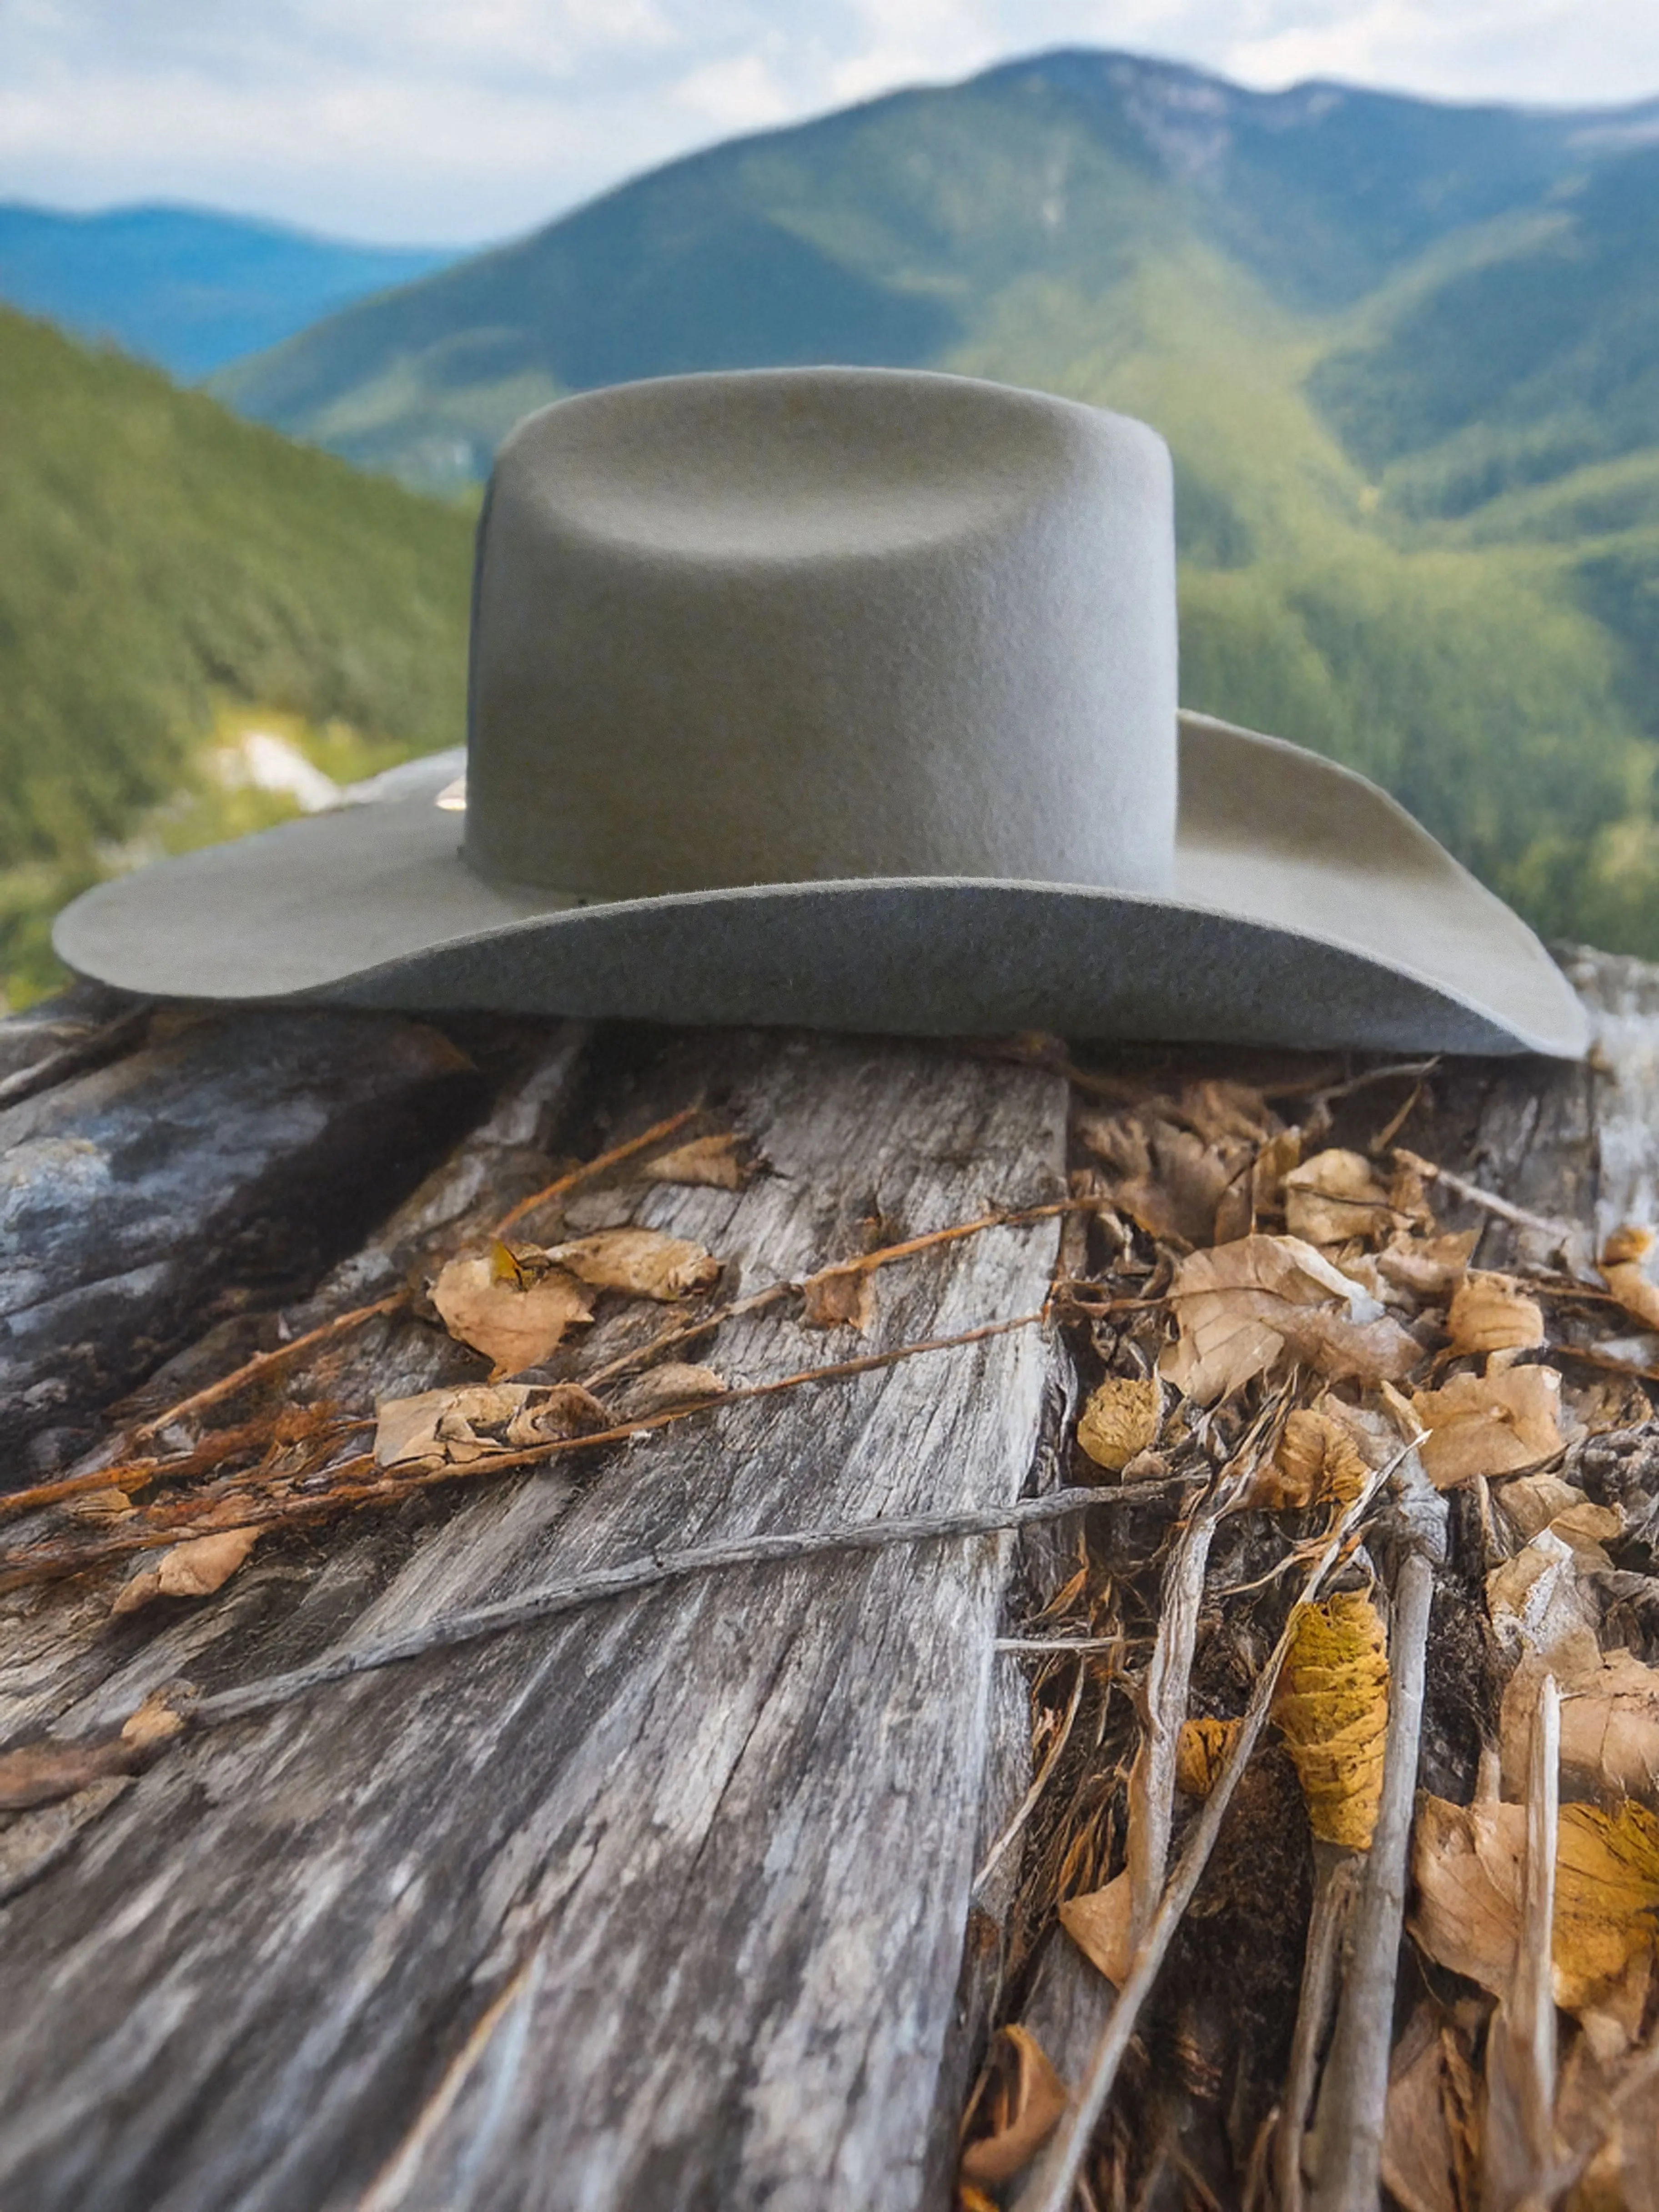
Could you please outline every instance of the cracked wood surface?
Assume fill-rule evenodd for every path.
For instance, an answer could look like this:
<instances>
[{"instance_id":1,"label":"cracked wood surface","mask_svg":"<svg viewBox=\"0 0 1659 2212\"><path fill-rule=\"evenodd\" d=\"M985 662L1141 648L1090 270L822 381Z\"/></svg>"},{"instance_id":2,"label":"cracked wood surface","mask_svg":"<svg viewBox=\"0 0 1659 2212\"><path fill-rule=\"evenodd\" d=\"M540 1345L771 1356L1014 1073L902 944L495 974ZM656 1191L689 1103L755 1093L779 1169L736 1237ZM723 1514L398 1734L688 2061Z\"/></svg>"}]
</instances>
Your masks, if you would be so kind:
<instances>
[{"instance_id":1,"label":"cracked wood surface","mask_svg":"<svg viewBox=\"0 0 1659 2212\"><path fill-rule=\"evenodd\" d=\"M42 1852L0 1917L0 1975L32 1997L0 2025L0 2201L48 2206L915 2206L923 2197L935 2118L961 2092L953 2013L987 1747L1002 1547L981 1540L714 1577L346 1686L189 1743ZM104 1622L109 1589L52 1592L12 1615L9 1730L86 1731L178 1673L213 1686L646 1547L1017 1496L1035 1450L1045 1368L1040 1331L1030 1328L779 1399L723 1407L642 1444L263 1553L214 1605L157 1626ZM1056 1195L1064 1161L1064 1087L1050 1075L922 1049L817 1040L686 1040L646 1070L581 1077L567 1038L335 1287L339 1305L373 1290L436 1229L443 1243L523 1194L525 1124L559 1120L580 1080L620 1128L716 1090L769 1168L741 1194L653 1185L590 1200L589 1217L633 1218L708 1243L743 1293L860 1249L872 1216L889 1237ZM1054 1221L981 1235L883 1275L868 1349L951 1333L1041 1307L1059 1233ZM422 1322L389 1316L307 1373L305 1389L341 1390L352 1370L391 1394L477 1375L477 1362ZM727 1326L704 1356L735 1382L817 1364L847 1344L771 1311Z\"/></svg>"}]
</instances>

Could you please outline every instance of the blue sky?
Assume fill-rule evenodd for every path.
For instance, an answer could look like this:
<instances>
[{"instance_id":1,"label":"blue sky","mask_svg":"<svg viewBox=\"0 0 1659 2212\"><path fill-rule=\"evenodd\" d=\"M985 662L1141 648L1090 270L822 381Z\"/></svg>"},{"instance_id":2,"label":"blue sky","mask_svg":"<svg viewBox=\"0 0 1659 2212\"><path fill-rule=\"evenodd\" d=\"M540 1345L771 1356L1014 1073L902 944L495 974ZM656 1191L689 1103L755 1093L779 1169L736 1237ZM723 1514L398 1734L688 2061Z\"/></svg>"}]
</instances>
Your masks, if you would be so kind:
<instances>
[{"instance_id":1,"label":"blue sky","mask_svg":"<svg viewBox=\"0 0 1659 2212\"><path fill-rule=\"evenodd\" d=\"M1445 97L1579 104L1626 101L1659 93L1659 0L0 0L0 196L79 209L162 198L275 216L334 234L388 241L469 244L522 232L637 170L734 133L795 119L904 84L958 79L1000 58L1060 44L1108 45L1185 59L1265 88L1316 75Z\"/></svg>"}]
</instances>

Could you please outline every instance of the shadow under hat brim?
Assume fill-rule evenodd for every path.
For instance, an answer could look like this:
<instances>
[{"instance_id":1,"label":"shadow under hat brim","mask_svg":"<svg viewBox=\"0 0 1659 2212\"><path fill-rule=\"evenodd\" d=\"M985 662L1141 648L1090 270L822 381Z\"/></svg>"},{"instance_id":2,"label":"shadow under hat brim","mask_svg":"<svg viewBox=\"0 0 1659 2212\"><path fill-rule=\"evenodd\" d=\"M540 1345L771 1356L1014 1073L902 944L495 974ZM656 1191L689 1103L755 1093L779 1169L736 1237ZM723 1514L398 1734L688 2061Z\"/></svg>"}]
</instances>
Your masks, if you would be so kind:
<instances>
[{"instance_id":1,"label":"shadow under hat brim","mask_svg":"<svg viewBox=\"0 0 1659 2212\"><path fill-rule=\"evenodd\" d=\"M1387 796L1351 772L1279 740L1186 714L1181 719L1181 809L1173 890L1168 898L1047 884L928 878L765 885L601 902L483 881L459 857L461 817L434 803L464 763L453 753L393 771L374 799L146 867L85 893L58 918L55 949L77 972L147 997L315 1003L428 1012L465 1008L720 1025L773 1024L938 1036L1039 1029L1079 1036L1578 1057L1588 1042L1583 1007L1535 937Z\"/></svg>"}]
</instances>

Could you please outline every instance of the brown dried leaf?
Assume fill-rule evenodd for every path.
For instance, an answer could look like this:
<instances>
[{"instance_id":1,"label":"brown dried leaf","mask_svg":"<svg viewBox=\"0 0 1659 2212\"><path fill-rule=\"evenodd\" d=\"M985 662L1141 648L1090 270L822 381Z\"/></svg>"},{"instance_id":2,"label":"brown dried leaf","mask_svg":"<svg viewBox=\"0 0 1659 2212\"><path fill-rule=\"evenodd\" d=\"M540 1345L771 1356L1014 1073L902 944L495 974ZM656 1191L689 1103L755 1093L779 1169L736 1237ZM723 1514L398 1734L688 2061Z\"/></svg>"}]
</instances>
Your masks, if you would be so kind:
<instances>
[{"instance_id":1,"label":"brown dried leaf","mask_svg":"<svg viewBox=\"0 0 1659 2212\"><path fill-rule=\"evenodd\" d=\"M747 1178L738 1152L739 1140L735 1132L698 1137L652 1160L646 1171L648 1180L657 1182L716 1188L733 1191L741 1188Z\"/></svg>"},{"instance_id":2,"label":"brown dried leaf","mask_svg":"<svg viewBox=\"0 0 1659 2212\"><path fill-rule=\"evenodd\" d=\"M1162 1423L1162 1389L1156 1378L1108 1377L1091 1395L1078 1422L1078 1442L1090 1459L1106 1470L1121 1474L1128 1462L1156 1445Z\"/></svg>"},{"instance_id":3,"label":"brown dried leaf","mask_svg":"<svg viewBox=\"0 0 1659 2212\"><path fill-rule=\"evenodd\" d=\"M1285 1206L1285 1177L1300 1164L1303 1138L1300 1128L1290 1128L1269 1139L1260 1149L1251 1170L1250 1197L1253 1216L1257 1219L1267 1216L1283 1216Z\"/></svg>"},{"instance_id":4,"label":"brown dried leaf","mask_svg":"<svg viewBox=\"0 0 1659 2212\"><path fill-rule=\"evenodd\" d=\"M1200 1717L1183 1721L1177 1740L1176 1757L1176 1784L1182 1794L1200 1801L1207 1798L1242 1730L1240 1720Z\"/></svg>"},{"instance_id":5,"label":"brown dried leaf","mask_svg":"<svg viewBox=\"0 0 1659 2212\"><path fill-rule=\"evenodd\" d=\"M1297 1615L1295 1633L1272 1710L1298 1771L1315 1838L1352 1850L1370 1849L1380 1804L1389 1680L1383 1624L1368 1594L1340 1592L1322 1605L1304 1607Z\"/></svg>"},{"instance_id":6,"label":"brown dried leaf","mask_svg":"<svg viewBox=\"0 0 1659 2212\"><path fill-rule=\"evenodd\" d=\"M1477 2077L1456 2024L1431 2000L1425 2000L1403 2034L1391 2065L1382 2163L1382 2183L1404 2212L1466 2212L1478 2202L1476 2156L1480 2099Z\"/></svg>"},{"instance_id":7,"label":"brown dried leaf","mask_svg":"<svg viewBox=\"0 0 1659 2212\"><path fill-rule=\"evenodd\" d=\"M183 1733L188 1723L185 1708L195 1693L191 1685L173 1681L153 1690L122 1725L119 1738L135 1754L145 1755Z\"/></svg>"},{"instance_id":8,"label":"brown dried leaf","mask_svg":"<svg viewBox=\"0 0 1659 2212\"><path fill-rule=\"evenodd\" d=\"M1497 1272L1468 1271L1453 1294L1447 1319L1453 1353L1481 1354L1534 1347L1547 1341L1543 1310L1515 1278Z\"/></svg>"},{"instance_id":9,"label":"brown dried leaf","mask_svg":"<svg viewBox=\"0 0 1659 2212\"><path fill-rule=\"evenodd\" d=\"M1564 1782L1568 1787L1603 1795L1638 1796L1650 1800L1659 1793L1659 1672L1626 1650L1603 1654L1595 1671L1580 1674L1571 1681L1561 1708L1561 1760Z\"/></svg>"},{"instance_id":10,"label":"brown dried leaf","mask_svg":"<svg viewBox=\"0 0 1659 2212\"><path fill-rule=\"evenodd\" d=\"M1339 1419L1321 1409L1299 1408L1291 1413L1273 1462L1260 1470L1249 1492L1249 1505L1267 1510L1298 1510L1331 1500L1346 1504L1359 1495L1370 1474L1350 1429Z\"/></svg>"},{"instance_id":11,"label":"brown dried leaf","mask_svg":"<svg viewBox=\"0 0 1659 2212\"><path fill-rule=\"evenodd\" d=\"M83 1492L66 1501L62 1509L66 1517L77 1523L96 1527L106 1526L135 1516L137 1510L126 1492L116 1486Z\"/></svg>"},{"instance_id":12,"label":"brown dried leaf","mask_svg":"<svg viewBox=\"0 0 1659 2212\"><path fill-rule=\"evenodd\" d=\"M1532 1540L1559 1516L1588 1504L1585 1493L1553 1474L1540 1473L1505 1480L1493 1495L1524 1542ZM1613 1516L1611 1534L1619 1534L1622 1516Z\"/></svg>"},{"instance_id":13,"label":"brown dried leaf","mask_svg":"<svg viewBox=\"0 0 1659 2212\"><path fill-rule=\"evenodd\" d=\"M960 2166L961 2179L969 2185L999 2187L1012 2179L1030 2161L1053 2131L1067 2105L1067 2089L1034 2035L1016 2023L998 2030L997 2075L988 2107L991 2132L964 2148Z\"/></svg>"},{"instance_id":14,"label":"brown dried leaf","mask_svg":"<svg viewBox=\"0 0 1659 2212\"><path fill-rule=\"evenodd\" d=\"M1255 1145L1234 1128L1224 1109L1220 1118L1230 1126L1208 1138L1171 1117L1181 1109L1157 1102L1139 1111L1105 1117L1084 1115L1078 1123L1079 1137L1114 1170L1113 1202L1151 1236L1186 1247L1209 1245L1218 1236L1218 1209L1235 1197L1240 1214L1248 1216L1249 1176ZM1198 1100L1201 1110L1215 1107L1214 1099Z\"/></svg>"},{"instance_id":15,"label":"brown dried leaf","mask_svg":"<svg viewBox=\"0 0 1659 2212\"><path fill-rule=\"evenodd\" d=\"M1479 1237L1479 1231L1465 1231L1418 1237L1400 1234L1376 1256L1379 1271L1389 1282L1418 1297L1438 1302L1454 1293L1463 1277Z\"/></svg>"},{"instance_id":16,"label":"brown dried leaf","mask_svg":"<svg viewBox=\"0 0 1659 2212\"><path fill-rule=\"evenodd\" d=\"M1133 1899L1133 1879L1127 1869L1101 1889L1060 1902L1058 1911L1061 1924L1089 1960L1117 1988L1127 1979L1133 1953L1130 1934Z\"/></svg>"},{"instance_id":17,"label":"brown dried leaf","mask_svg":"<svg viewBox=\"0 0 1659 2212\"><path fill-rule=\"evenodd\" d=\"M550 1249L545 1256L550 1264L561 1267L593 1288L665 1302L709 1288L718 1279L721 1263L699 1244L646 1228L622 1227L603 1231Z\"/></svg>"},{"instance_id":18,"label":"brown dried leaf","mask_svg":"<svg viewBox=\"0 0 1659 2212\"><path fill-rule=\"evenodd\" d=\"M803 1286L803 1319L807 1325L823 1328L849 1327L862 1334L867 1333L875 1314L875 1293L872 1270L847 1270L829 1272L808 1278Z\"/></svg>"},{"instance_id":19,"label":"brown dried leaf","mask_svg":"<svg viewBox=\"0 0 1659 2212\"><path fill-rule=\"evenodd\" d=\"M1213 1403L1284 1359L1301 1359L1332 1376L1351 1376L1369 1382L1404 1376L1422 1356L1419 1346L1320 1253L1299 1237L1256 1235L1182 1260L1169 1295L1181 1329L1178 1343L1164 1352L1159 1371L1187 1395L1203 1404Z\"/></svg>"},{"instance_id":20,"label":"brown dried leaf","mask_svg":"<svg viewBox=\"0 0 1659 2212\"><path fill-rule=\"evenodd\" d=\"M535 1392L532 1401L515 1412L506 1425L505 1443L512 1449L527 1449L541 1443L598 1432L614 1425L615 1417L610 1408L583 1385L574 1382L557 1384L544 1392Z\"/></svg>"},{"instance_id":21,"label":"brown dried leaf","mask_svg":"<svg viewBox=\"0 0 1659 2212\"><path fill-rule=\"evenodd\" d=\"M1478 1474L1491 1478L1520 1471L1556 1455L1564 1447L1559 1425L1560 1377L1553 1369L1528 1364L1481 1376L1453 1376L1441 1389L1413 1393L1413 1410L1428 1433L1419 1449L1423 1467L1437 1488L1449 1489Z\"/></svg>"},{"instance_id":22,"label":"brown dried leaf","mask_svg":"<svg viewBox=\"0 0 1659 2212\"><path fill-rule=\"evenodd\" d=\"M723 1376L709 1367L670 1362L646 1370L627 1388L623 1402L626 1416L631 1419L642 1419L669 1407L712 1400L725 1394L728 1387Z\"/></svg>"},{"instance_id":23,"label":"brown dried leaf","mask_svg":"<svg viewBox=\"0 0 1659 2212\"><path fill-rule=\"evenodd\" d=\"M257 1528L234 1528L177 1544L145 1565L123 1584L111 1607L112 1616L126 1614L160 1597L194 1598L214 1594L240 1568L252 1550L260 1533Z\"/></svg>"},{"instance_id":24,"label":"brown dried leaf","mask_svg":"<svg viewBox=\"0 0 1659 2212\"><path fill-rule=\"evenodd\" d=\"M1284 1176L1287 1231L1316 1245L1334 1245L1375 1234L1390 1226L1392 1217L1388 1198L1370 1163L1362 1154L1330 1147L1304 1160Z\"/></svg>"},{"instance_id":25,"label":"brown dried leaf","mask_svg":"<svg viewBox=\"0 0 1659 2212\"><path fill-rule=\"evenodd\" d=\"M382 1400L377 1406L374 1453L379 1466L465 1464L501 1447L477 1432L492 1427L502 1432L532 1396L530 1385L508 1384L463 1386L426 1392L408 1398Z\"/></svg>"},{"instance_id":26,"label":"brown dried leaf","mask_svg":"<svg viewBox=\"0 0 1659 2212\"><path fill-rule=\"evenodd\" d=\"M1565 2011L1607 2016L1632 1966L1651 1959L1659 1902L1659 1817L1627 1799L1612 1811L1578 1803L1562 1808L1558 1826L1556 1897L1552 1960L1554 2001ZM1527 1829L1526 1807L1485 1801L1464 1808L1425 1794L1419 1801L1412 1850L1416 1904L1412 1926L1416 1941L1439 1963L1508 2000L1519 1936Z\"/></svg>"},{"instance_id":27,"label":"brown dried leaf","mask_svg":"<svg viewBox=\"0 0 1659 2212\"><path fill-rule=\"evenodd\" d=\"M40 1743L0 1753L0 1812L20 1811L58 1802L108 1776L130 1773L140 1760L137 1750L118 1737L101 1741L70 1744Z\"/></svg>"},{"instance_id":28,"label":"brown dried leaf","mask_svg":"<svg viewBox=\"0 0 1659 2212\"><path fill-rule=\"evenodd\" d=\"M432 1289L432 1300L451 1335L479 1351L493 1362L493 1379L498 1381L542 1363L558 1346L568 1328L592 1320L592 1302L584 1288L568 1273L555 1269L522 1289L517 1281L497 1277L489 1257L454 1259L445 1265Z\"/></svg>"}]
</instances>

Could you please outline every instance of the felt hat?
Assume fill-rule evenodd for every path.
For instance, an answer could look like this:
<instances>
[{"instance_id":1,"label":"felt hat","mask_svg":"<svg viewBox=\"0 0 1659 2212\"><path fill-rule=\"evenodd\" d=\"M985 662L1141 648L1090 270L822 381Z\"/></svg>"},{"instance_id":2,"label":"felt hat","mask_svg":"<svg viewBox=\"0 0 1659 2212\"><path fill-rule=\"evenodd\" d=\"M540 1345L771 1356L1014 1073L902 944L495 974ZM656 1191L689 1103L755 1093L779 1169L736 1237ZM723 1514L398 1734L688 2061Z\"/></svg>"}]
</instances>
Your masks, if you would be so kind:
<instances>
[{"instance_id":1,"label":"felt hat","mask_svg":"<svg viewBox=\"0 0 1659 2212\"><path fill-rule=\"evenodd\" d=\"M522 422L500 453L478 528L466 756L410 763L337 811L147 867L86 893L58 919L56 948L74 969L144 994L949 1034L1041 1029L1082 1036L1576 1056L1586 1043L1580 1004L1533 933L1385 794L1349 770L1280 741L1178 709L1171 470L1163 441L1141 423L1053 397L933 373L809 369L688 376L597 391L558 403Z\"/></svg>"}]
</instances>

